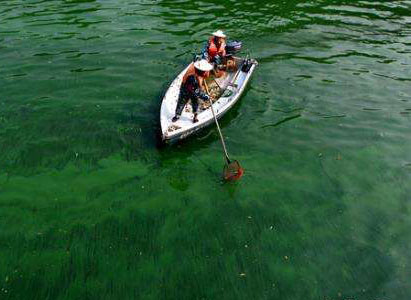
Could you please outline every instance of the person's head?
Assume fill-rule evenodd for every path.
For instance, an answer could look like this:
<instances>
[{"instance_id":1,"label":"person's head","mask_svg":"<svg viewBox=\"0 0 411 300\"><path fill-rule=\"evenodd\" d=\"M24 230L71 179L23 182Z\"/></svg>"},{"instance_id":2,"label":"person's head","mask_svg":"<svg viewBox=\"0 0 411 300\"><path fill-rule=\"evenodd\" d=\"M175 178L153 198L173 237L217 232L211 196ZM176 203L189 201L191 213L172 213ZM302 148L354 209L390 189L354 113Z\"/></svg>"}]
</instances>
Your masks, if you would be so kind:
<instances>
[{"instance_id":1,"label":"person's head","mask_svg":"<svg viewBox=\"0 0 411 300\"><path fill-rule=\"evenodd\" d=\"M194 64L195 75L202 77L206 77L207 73L213 69L213 67L207 60L203 59L198 61L197 60Z\"/></svg>"},{"instance_id":2,"label":"person's head","mask_svg":"<svg viewBox=\"0 0 411 300\"><path fill-rule=\"evenodd\" d=\"M220 45L224 40L226 37L226 36L222 30L217 30L217 31L213 33L214 40L216 44Z\"/></svg>"}]
</instances>

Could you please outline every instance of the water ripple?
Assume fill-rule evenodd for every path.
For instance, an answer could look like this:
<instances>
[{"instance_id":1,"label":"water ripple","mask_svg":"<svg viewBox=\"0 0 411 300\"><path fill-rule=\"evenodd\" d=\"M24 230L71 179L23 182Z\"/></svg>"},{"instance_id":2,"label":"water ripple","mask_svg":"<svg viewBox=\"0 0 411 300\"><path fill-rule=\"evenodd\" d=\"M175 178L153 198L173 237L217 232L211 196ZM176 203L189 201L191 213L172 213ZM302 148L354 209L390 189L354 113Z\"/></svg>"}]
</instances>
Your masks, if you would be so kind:
<instances>
[{"instance_id":1,"label":"water ripple","mask_svg":"<svg viewBox=\"0 0 411 300\"><path fill-rule=\"evenodd\" d=\"M2 0L0 11L0 247L2 252L0 297L48 299L72 298L127 299L197 299L408 299L410 294L409 231L411 227L409 213L411 90L411 0L225 0ZM213 128L181 145L163 150L156 148L155 136L162 94L216 28L225 30L230 38L243 40L243 56L248 53L260 62L241 99L220 121L231 154L243 163L247 172L240 183L232 185L218 182L222 160L218 134Z\"/></svg>"}]
</instances>

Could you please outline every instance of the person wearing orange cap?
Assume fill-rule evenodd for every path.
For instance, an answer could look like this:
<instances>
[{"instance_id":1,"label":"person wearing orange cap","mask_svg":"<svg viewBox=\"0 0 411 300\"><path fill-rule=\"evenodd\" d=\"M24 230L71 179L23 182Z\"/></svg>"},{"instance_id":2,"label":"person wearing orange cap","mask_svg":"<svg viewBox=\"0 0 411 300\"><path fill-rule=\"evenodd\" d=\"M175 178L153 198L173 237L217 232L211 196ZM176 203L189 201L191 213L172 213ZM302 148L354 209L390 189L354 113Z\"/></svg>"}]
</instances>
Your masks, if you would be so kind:
<instances>
[{"instance_id":1,"label":"person wearing orange cap","mask_svg":"<svg viewBox=\"0 0 411 300\"><path fill-rule=\"evenodd\" d=\"M197 116L198 104L198 98L205 100L209 100L209 96L203 91L204 81L213 67L207 60L204 59L194 62L193 69L188 70L188 71L183 78L179 97L176 108L175 115L172 119L172 122L176 122L180 117L185 106L190 99L191 101L194 115L193 120L194 123L198 122Z\"/></svg>"}]
</instances>

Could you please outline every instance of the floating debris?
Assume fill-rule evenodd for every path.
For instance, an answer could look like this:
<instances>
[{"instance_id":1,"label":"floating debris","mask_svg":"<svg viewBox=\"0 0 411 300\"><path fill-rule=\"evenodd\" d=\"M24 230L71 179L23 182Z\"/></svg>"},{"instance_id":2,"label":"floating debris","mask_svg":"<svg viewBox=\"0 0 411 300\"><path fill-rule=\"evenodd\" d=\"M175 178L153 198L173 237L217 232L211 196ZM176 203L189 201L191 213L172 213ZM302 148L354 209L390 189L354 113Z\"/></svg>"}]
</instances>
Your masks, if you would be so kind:
<instances>
[{"instance_id":1,"label":"floating debris","mask_svg":"<svg viewBox=\"0 0 411 300\"><path fill-rule=\"evenodd\" d=\"M368 107L364 107L363 110L366 111L379 111L383 109L380 108L374 108Z\"/></svg>"},{"instance_id":2,"label":"floating debris","mask_svg":"<svg viewBox=\"0 0 411 300\"><path fill-rule=\"evenodd\" d=\"M271 127L275 127L285 122L301 117L301 114L299 114L285 118L284 119L272 124L269 124L261 126L261 128Z\"/></svg>"},{"instance_id":3,"label":"floating debris","mask_svg":"<svg viewBox=\"0 0 411 300\"><path fill-rule=\"evenodd\" d=\"M320 117L325 118L341 118L346 117L346 114L341 114L339 115L323 115Z\"/></svg>"},{"instance_id":4,"label":"floating debris","mask_svg":"<svg viewBox=\"0 0 411 300\"><path fill-rule=\"evenodd\" d=\"M172 131L180 129L181 127L177 125L170 125L167 131L169 132L173 132Z\"/></svg>"}]
</instances>

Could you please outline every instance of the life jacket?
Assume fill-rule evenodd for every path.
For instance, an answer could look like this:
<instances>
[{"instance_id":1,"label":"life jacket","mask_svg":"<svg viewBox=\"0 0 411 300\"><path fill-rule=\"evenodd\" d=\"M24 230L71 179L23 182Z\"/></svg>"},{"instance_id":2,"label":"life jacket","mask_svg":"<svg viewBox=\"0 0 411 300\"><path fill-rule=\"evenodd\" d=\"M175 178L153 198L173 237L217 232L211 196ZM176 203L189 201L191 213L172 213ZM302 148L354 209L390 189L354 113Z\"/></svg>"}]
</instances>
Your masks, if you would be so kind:
<instances>
[{"instance_id":1,"label":"life jacket","mask_svg":"<svg viewBox=\"0 0 411 300\"><path fill-rule=\"evenodd\" d=\"M220 48L218 48L214 41L214 36L209 39L208 54L211 60L217 55L222 53L224 49L224 44L223 42L220 46Z\"/></svg>"}]
</instances>

